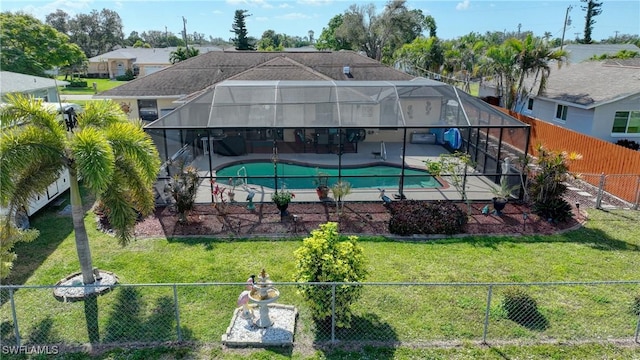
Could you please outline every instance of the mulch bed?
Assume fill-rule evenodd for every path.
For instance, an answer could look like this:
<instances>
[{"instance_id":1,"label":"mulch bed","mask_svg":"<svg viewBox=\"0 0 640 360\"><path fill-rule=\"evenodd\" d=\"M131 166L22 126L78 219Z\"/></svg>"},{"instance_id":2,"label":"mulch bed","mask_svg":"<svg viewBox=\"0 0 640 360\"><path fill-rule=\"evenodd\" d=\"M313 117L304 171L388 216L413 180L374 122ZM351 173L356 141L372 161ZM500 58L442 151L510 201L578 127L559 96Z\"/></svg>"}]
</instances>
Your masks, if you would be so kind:
<instances>
[{"instance_id":1,"label":"mulch bed","mask_svg":"<svg viewBox=\"0 0 640 360\"><path fill-rule=\"evenodd\" d=\"M170 207L158 207L154 213L136 224L135 236L139 238L150 237L167 237L198 236L216 238L262 237L288 237L295 236L304 237L321 224L330 221L338 222L342 234L375 235L394 237L388 230L389 212L382 203L345 203L342 214L338 216L335 204L319 203L293 203L288 206L289 216L282 218L279 211L273 203L256 204L256 210L250 211L241 203L228 205L224 214L219 212L213 205L196 205L189 215L187 223L180 223L174 210ZM487 202L472 203L472 213L467 224L465 234L480 234L484 235L551 234L564 230L577 227L585 218L574 210L574 218L566 223L553 224L531 213L528 206L515 203L508 203L501 216L492 214L484 215L480 212ZM466 210L466 204L457 204L462 209ZM525 224L523 213L527 214Z\"/></svg>"}]
</instances>

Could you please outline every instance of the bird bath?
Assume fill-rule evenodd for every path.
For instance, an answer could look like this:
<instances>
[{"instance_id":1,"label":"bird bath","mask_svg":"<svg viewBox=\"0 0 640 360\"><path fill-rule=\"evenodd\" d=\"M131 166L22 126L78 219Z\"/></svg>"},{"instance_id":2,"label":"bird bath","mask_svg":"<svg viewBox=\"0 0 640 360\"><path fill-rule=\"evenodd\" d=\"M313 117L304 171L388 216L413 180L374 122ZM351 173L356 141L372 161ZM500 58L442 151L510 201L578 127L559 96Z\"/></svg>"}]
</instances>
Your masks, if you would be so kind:
<instances>
[{"instance_id":1,"label":"bird bath","mask_svg":"<svg viewBox=\"0 0 640 360\"><path fill-rule=\"evenodd\" d=\"M280 295L279 291L272 286L272 282L269 278L269 276L263 268L261 272L257 278L257 282L255 282L252 289L249 294L249 299L259 307L259 317L254 322L255 325L261 328L266 328L272 326L273 322L269 317L269 304L274 302L278 299Z\"/></svg>"}]
</instances>

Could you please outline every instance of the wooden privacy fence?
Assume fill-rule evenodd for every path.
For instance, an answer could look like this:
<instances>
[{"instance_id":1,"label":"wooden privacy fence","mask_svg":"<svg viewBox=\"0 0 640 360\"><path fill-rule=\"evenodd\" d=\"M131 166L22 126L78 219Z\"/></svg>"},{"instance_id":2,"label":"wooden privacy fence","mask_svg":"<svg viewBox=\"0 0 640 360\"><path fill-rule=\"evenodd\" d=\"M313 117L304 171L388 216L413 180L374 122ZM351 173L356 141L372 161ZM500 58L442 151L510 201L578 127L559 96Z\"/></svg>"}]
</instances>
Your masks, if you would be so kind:
<instances>
[{"instance_id":1,"label":"wooden privacy fence","mask_svg":"<svg viewBox=\"0 0 640 360\"><path fill-rule=\"evenodd\" d=\"M528 153L536 157L536 146L541 143L547 149L557 151L576 152L583 156L582 160L570 163L570 172L581 174L600 174L615 175L616 179L606 184L606 191L622 199L631 203L637 202L638 184L640 173L640 151L636 151L580 133L537 119L498 107L495 108L531 126ZM583 179L595 186L601 186L599 179L592 177L587 177Z\"/></svg>"}]
</instances>

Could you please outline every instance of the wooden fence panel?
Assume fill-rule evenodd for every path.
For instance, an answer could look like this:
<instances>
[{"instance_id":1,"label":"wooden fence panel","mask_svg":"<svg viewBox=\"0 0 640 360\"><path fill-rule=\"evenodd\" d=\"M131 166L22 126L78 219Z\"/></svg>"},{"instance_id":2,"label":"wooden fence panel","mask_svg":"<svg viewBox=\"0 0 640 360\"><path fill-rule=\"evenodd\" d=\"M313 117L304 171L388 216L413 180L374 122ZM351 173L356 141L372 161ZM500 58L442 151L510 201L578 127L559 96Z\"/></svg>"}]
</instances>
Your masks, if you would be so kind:
<instances>
[{"instance_id":1,"label":"wooden fence panel","mask_svg":"<svg viewBox=\"0 0 640 360\"><path fill-rule=\"evenodd\" d=\"M501 108L495 108L531 126L530 139L528 153L536 157L536 147L540 144L549 150L558 151L575 152L581 154L583 158L570 164L570 171L576 173L618 175L616 181L607 185L607 191L629 202L635 202L638 183L638 175L640 175L640 151L636 151L546 122ZM585 179L593 185L598 186L597 182Z\"/></svg>"}]
</instances>

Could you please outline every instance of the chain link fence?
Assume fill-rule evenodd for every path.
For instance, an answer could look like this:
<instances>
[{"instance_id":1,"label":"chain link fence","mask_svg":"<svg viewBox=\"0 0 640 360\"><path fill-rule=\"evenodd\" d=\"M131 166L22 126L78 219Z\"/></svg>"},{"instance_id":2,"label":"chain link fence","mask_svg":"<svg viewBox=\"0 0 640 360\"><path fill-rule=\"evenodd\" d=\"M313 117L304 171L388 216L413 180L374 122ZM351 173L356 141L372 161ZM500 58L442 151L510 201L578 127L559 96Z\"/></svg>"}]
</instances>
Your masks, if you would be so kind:
<instances>
[{"instance_id":1,"label":"chain link fence","mask_svg":"<svg viewBox=\"0 0 640 360\"><path fill-rule=\"evenodd\" d=\"M580 174L579 179L574 180L567 184L568 190L565 196L568 200L578 203L586 208L609 209L627 209L640 210L640 175L622 174Z\"/></svg>"},{"instance_id":2,"label":"chain link fence","mask_svg":"<svg viewBox=\"0 0 640 360\"><path fill-rule=\"evenodd\" d=\"M318 320L312 318L309 305L297 292L295 283L273 283L280 292L279 303L296 306L299 312L293 345L332 345L337 343L357 345L375 344L425 346L433 344L471 342L506 342L521 343L607 341L640 343L640 280L585 283L454 283L364 283L362 296L351 304L352 316L349 321L330 317ZM52 286L1 286L0 329L2 346L33 346L52 345L72 347L84 344L123 346L183 342L219 344L236 308L236 300L246 284L232 283L117 285L107 294L75 302L60 302L54 298ZM314 283L308 285L329 287L356 286L352 283Z\"/></svg>"}]
</instances>

